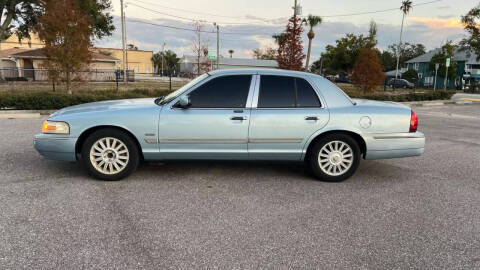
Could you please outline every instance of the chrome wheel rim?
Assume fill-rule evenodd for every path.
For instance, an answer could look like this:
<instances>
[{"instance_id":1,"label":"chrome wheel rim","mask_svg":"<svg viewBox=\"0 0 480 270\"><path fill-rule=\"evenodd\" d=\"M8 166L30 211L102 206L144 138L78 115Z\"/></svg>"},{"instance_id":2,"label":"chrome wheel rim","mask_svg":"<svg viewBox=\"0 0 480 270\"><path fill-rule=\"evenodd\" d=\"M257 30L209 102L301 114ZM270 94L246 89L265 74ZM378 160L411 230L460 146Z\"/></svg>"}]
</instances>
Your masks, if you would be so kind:
<instances>
[{"instance_id":1,"label":"chrome wheel rim","mask_svg":"<svg viewBox=\"0 0 480 270\"><path fill-rule=\"evenodd\" d=\"M353 163L353 151L349 145L344 142L340 141L333 141L324 145L321 149L318 156L318 163L322 171L326 174L332 176L337 176L341 175L345 173L349 170Z\"/></svg>"},{"instance_id":2,"label":"chrome wheel rim","mask_svg":"<svg viewBox=\"0 0 480 270\"><path fill-rule=\"evenodd\" d=\"M90 159L91 163L96 170L104 174L111 175L116 174L124 170L128 164L129 158L129 153L128 149L124 143L118 139L110 137L106 137L98 140L92 145L90 152Z\"/></svg>"}]
</instances>

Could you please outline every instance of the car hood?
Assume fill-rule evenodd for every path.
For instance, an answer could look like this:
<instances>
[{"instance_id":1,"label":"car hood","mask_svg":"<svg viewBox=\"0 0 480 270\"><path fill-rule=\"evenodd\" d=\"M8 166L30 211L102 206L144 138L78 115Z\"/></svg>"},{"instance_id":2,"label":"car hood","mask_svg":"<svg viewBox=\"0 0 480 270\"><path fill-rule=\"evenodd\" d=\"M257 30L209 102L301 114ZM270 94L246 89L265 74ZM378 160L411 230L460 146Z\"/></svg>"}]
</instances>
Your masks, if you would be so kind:
<instances>
[{"instance_id":1,"label":"car hood","mask_svg":"<svg viewBox=\"0 0 480 270\"><path fill-rule=\"evenodd\" d=\"M356 102L357 106L366 106L385 107L390 107L405 108L409 108L408 106L396 102L388 101L381 101L362 99L353 99L354 102Z\"/></svg>"},{"instance_id":2,"label":"car hood","mask_svg":"<svg viewBox=\"0 0 480 270\"><path fill-rule=\"evenodd\" d=\"M105 111L134 109L150 107L159 106L155 104L155 98L140 98L136 99L132 99L114 100L97 102L82 104L64 108L54 113L49 117L55 117L64 115L85 113L100 112Z\"/></svg>"}]
</instances>

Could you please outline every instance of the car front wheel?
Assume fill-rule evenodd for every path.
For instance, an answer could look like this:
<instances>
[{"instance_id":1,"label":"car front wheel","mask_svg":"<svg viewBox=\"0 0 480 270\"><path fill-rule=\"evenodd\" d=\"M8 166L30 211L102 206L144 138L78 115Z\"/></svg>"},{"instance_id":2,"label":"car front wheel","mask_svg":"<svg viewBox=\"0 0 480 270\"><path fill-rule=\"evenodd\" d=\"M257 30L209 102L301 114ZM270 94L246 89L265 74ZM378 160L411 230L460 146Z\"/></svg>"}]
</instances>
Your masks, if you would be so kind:
<instances>
[{"instance_id":1,"label":"car front wheel","mask_svg":"<svg viewBox=\"0 0 480 270\"><path fill-rule=\"evenodd\" d=\"M357 169L360 161L361 152L357 142L350 136L345 134L331 134L317 141L310 156L310 165L314 176L320 180L332 182L339 182L347 179L353 175Z\"/></svg>"},{"instance_id":2,"label":"car front wheel","mask_svg":"<svg viewBox=\"0 0 480 270\"><path fill-rule=\"evenodd\" d=\"M120 180L130 175L137 167L139 163L139 151L133 139L127 133L114 129L101 129L91 134L86 140L82 148L82 160L90 175L98 179L111 181Z\"/></svg>"}]
</instances>

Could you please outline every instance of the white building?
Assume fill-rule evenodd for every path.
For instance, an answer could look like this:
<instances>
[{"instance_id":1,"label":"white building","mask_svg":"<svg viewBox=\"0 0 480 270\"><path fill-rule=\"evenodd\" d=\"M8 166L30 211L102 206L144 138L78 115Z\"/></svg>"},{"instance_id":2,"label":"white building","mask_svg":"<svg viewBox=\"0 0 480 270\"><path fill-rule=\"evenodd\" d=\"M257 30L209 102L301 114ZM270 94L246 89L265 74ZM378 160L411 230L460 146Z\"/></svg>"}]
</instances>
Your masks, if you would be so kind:
<instances>
[{"instance_id":1,"label":"white building","mask_svg":"<svg viewBox=\"0 0 480 270\"><path fill-rule=\"evenodd\" d=\"M219 61L219 69L224 69L247 68L278 68L278 62L275 60L248 59L242 58L225 58L221 57ZM197 57L189 55L185 55L179 60L180 68L180 72L184 74L197 74ZM216 70L216 60L210 60L204 57L200 58L200 63L205 66L208 66L208 64Z\"/></svg>"}]
</instances>

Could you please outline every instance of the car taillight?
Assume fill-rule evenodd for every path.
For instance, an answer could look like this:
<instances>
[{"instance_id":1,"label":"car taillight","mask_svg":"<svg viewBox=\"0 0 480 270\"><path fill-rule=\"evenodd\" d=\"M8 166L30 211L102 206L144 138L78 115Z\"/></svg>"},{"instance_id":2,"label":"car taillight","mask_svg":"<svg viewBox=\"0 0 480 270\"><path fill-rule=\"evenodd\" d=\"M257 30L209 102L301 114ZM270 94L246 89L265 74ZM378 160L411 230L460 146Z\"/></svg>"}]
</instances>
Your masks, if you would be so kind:
<instances>
[{"instance_id":1,"label":"car taillight","mask_svg":"<svg viewBox=\"0 0 480 270\"><path fill-rule=\"evenodd\" d=\"M409 132L416 132L418 127L418 118L416 113L412 110L411 111L411 117L410 124L410 128Z\"/></svg>"}]
</instances>

